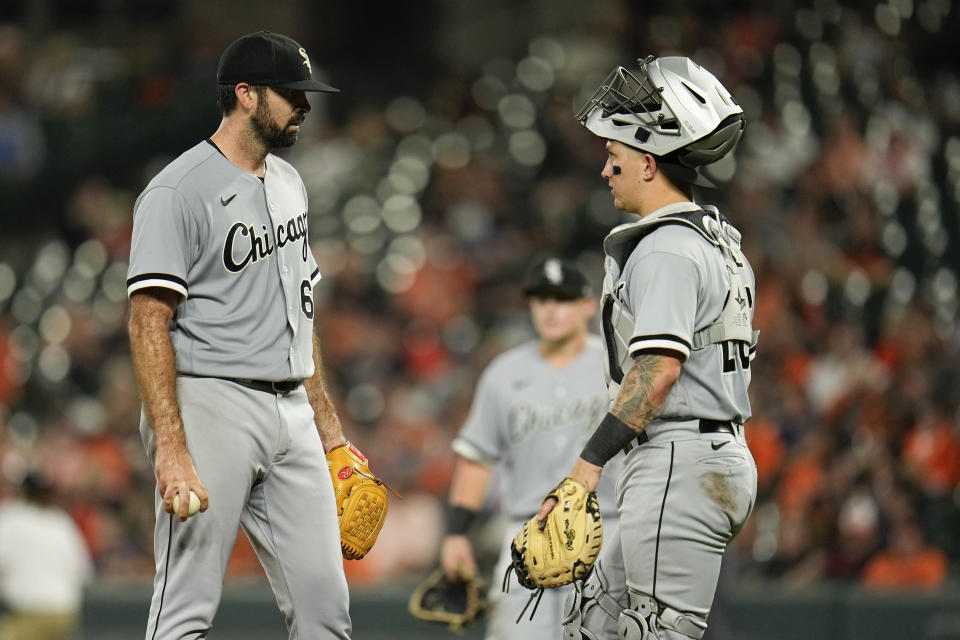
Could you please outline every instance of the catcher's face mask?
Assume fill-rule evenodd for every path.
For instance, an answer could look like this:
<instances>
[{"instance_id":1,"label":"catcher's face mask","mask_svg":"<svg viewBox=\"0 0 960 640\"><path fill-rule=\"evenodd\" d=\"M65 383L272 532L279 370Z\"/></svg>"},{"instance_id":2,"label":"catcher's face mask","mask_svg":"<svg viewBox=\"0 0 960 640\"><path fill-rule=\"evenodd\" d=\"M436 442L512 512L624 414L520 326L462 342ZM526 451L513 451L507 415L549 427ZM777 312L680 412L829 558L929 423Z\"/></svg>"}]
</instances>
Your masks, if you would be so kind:
<instances>
[{"instance_id":1,"label":"catcher's face mask","mask_svg":"<svg viewBox=\"0 0 960 640\"><path fill-rule=\"evenodd\" d=\"M620 65L612 71L575 115L580 122L584 123L593 110L599 109L602 118L609 118L617 115L628 117L643 127L657 121L657 115L663 107L663 102L657 89L647 72L647 65L653 57L639 62L639 67L630 70ZM672 112L667 108L671 115L671 122L675 122ZM660 121L667 119L665 115L660 115ZM639 140L642 134L636 136Z\"/></svg>"},{"instance_id":2,"label":"catcher's face mask","mask_svg":"<svg viewBox=\"0 0 960 640\"><path fill-rule=\"evenodd\" d=\"M710 72L685 57L648 58L639 60L636 67L616 67L581 108L576 113L576 117L586 128L599 137L614 140L658 157L666 157L675 154L678 160L688 167L699 167L719 160L735 146L743 129L743 111L724 87Z\"/></svg>"}]
</instances>

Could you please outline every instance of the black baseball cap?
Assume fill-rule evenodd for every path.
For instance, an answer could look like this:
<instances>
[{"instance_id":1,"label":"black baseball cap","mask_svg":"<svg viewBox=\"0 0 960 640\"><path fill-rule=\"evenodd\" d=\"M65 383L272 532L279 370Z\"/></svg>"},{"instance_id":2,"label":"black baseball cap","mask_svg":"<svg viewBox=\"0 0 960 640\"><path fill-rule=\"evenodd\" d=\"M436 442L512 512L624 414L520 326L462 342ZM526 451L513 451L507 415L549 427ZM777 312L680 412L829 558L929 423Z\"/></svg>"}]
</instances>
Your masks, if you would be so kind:
<instances>
[{"instance_id":1,"label":"black baseball cap","mask_svg":"<svg viewBox=\"0 0 960 640\"><path fill-rule=\"evenodd\" d=\"M220 58L217 73L217 81L219 85L233 85L242 82L254 85L262 85L303 91L338 92L338 89L313 79L311 62L304 48L293 39L283 35L266 31L260 31L242 36L227 46Z\"/></svg>"},{"instance_id":2,"label":"black baseball cap","mask_svg":"<svg viewBox=\"0 0 960 640\"><path fill-rule=\"evenodd\" d=\"M591 295L589 283L585 275L574 262L557 257L547 257L536 262L530 270L527 279L527 283L523 291L528 297L541 296L548 296L566 300L573 300L585 298Z\"/></svg>"}]
</instances>

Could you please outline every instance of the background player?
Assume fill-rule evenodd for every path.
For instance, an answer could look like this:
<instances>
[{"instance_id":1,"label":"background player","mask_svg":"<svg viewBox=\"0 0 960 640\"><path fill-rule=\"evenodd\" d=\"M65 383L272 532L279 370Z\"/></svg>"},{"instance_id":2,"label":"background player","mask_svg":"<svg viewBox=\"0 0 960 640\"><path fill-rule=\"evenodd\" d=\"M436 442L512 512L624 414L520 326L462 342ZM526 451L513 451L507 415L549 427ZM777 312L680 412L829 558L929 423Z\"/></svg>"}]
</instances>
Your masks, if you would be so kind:
<instances>
[{"instance_id":1,"label":"background player","mask_svg":"<svg viewBox=\"0 0 960 640\"><path fill-rule=\"evenodd\" d=\"M468 419L452 445L458 456L450 490L448 533L442 542L441 561L448 578L471 575L478 569L466 533L481 506L493 472L499 473L500 506L511 520L494 573L489 596L496 606L487 631L487 638L535 640L542 638L553 640L561 633L559 622L566 588L546 591L531 621L529 611L518 624L516 620L530 596L520 587L502 595L500 582L510 560L510 541L517 526L538 510L542 496L552 488L553 471L571 465L590 431L609 406L603 381L603 345L588 329L596 307L586 278L573 262L551 256L533 265L524 292L528 296L532 321L538 337L499 355L481 375ZM616 471L601 483L600 492L611 527L615 522L613 481Z\"/></svg>"},{"instance_id":2,"label":"background player","mask_svg":"<svg viewBox=\"0 0 960 640\"><path fill-rule=\"evenodd\" d=\"M314 339L312 287L321 278L307 240L307 195L299 173L269 150L293 145L309 107L304 91L337 91L311 78L311 62L304 49L290 38L265 31L241 37L226 48L218 66L219 102L224 117L216 132L169 164L150 183L136 202L128 281L131 350L143 403L141 432L157 476L155 545L156 575L146 638L158 640L206 637L219 604L222 583L239 524L250 539L262 563L293 638L348 638L351 629L334 496L323 452L345 442L339 420L326 393L319 347ZM204 514L187 520L190 490L199 496ZM179 512L173 513L173 499L180 494Z\"/></svg>"},{"instance_id":3,"label":"background player","mask_svg":"<svg viewBox=\"0 0 960 640\"><path fill-rule=\"evenodd\" d=\"M73 519L56 501L52 484L47 474L32 468L22 479L19 497L0 502L0 640L66 640L76 637L80 629L84 590L94 577L94 568L86 542Z\"/></svg>"},{"instance_id":4,"label":"background player","mask_svg":"<svg viewBox=\"0 0 960 640\"><path fill-rule=\"evenodd\" d=\"M743 425L751 416L747 390L756 337L752 330L754 275L740 249L740 236L715 209L694 204L691 184L703 182L697 168L720 159L734 147L743 129L742 110L714 76L685 57L640 60L636 67L616 67L576 116L591 132L606 140L607 160L601 175L608 181L616 208L639 215L641 220L616 227L604 241L606 275L602 302L611 406L569 474L592 489L598 485L605 462L622 449L629 449L617 488L621 530L604 538L600 559L585 584L577 583L564 620L566 638L618 638L629 640L700 638L705 628L726 545L744 524L756 497L756 467L743 436ZM543 518L557 501L549 499L538 514Z\"/></svg>"}]
</instances>

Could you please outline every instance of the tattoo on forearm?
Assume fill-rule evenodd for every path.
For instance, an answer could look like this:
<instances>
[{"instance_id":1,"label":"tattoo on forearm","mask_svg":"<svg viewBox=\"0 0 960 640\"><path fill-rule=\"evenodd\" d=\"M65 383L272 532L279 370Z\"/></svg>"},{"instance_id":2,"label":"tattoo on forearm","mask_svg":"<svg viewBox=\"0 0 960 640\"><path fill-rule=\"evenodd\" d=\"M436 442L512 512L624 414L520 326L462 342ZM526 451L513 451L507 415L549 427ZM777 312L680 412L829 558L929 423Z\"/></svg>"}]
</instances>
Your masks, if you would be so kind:
<instances>
[{"instance_id":1,"label":"tattoo on forearm","mask_svg":"<svg viewBox=\"0 0 960 640\"><path fill-rule=\"evenodd\" d=\"M665 399L659 396L659 390L655 386L655 380L661 368L661 355L639 355L623 380L620 391L613 413L630 426L638 431L644 429L659 411Z\"/></svg>"}]
</instances>

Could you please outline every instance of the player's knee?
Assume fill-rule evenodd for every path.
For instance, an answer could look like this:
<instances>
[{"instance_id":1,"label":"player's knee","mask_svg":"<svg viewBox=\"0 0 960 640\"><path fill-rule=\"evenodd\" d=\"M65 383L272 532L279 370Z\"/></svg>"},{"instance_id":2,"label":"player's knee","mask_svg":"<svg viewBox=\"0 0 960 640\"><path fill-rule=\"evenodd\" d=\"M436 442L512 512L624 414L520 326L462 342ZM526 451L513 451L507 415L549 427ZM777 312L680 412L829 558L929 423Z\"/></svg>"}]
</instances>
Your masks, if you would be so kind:
<instances>
[{"instance_id":1,"label":"player's knee","mask_svg":"<svg viewBox=\"0 0 960 640\"><path fill-rule=\"evenodd\" d=\"M607 583L599 562L585 581L578 580L573 583L574 588L566 599L562 623L564 640L596 640L604 636L602 629L615 625L617 620L616 614L622 607L607 591Z\"/></svg>"}]
</instances>

